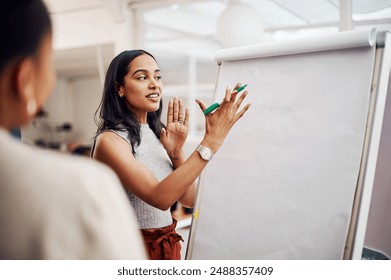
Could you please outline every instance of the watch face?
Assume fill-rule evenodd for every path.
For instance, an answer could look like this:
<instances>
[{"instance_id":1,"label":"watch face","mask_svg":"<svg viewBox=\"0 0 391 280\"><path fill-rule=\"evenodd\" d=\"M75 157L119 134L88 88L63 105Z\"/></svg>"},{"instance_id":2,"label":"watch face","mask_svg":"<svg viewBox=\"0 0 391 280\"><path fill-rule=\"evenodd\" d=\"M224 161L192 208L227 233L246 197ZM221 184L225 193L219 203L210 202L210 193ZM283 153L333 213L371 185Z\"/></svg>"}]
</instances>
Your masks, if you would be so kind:
<instances>
[{"instance_id":1,"label":"watch face","mask_svg":"<svg viewBox=\"0 0 391 280\"><path fill-rule=\"evenodd\" d=\"M206 149L204 148L202 151L202 156L204 159L208 159L210 156L210 152Z\"/></svg>"},{"instance_id":2,"label":"watch face","mask_svg":"<svg viewBox=\"0 0 391 280\"><path fill-rule=\"evenodd\" d=\"M197 146L197 151L198 151L202 159L209 161L213 156L213 154L211 150L210 149L210 148L202 146L201 144L198 148Z\"/></svg>"}]
</instances>

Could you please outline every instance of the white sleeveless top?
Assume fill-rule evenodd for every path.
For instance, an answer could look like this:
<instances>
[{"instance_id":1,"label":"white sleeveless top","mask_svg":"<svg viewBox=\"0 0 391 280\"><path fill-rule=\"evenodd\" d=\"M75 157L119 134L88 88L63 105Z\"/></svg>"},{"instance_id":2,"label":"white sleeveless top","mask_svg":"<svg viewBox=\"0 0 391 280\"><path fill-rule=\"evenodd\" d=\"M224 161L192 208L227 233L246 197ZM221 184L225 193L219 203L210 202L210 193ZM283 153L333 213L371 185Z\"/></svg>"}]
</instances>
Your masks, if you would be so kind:
<instances>
[{"instance_id":1,"label":"white sleeveless top","mask_svg":"<svg viewBox=\"0 0 391 280\"><path fill-rule=\"evenodd\" d=\"M134 147L135 154L135 158L143 164L147 169L151 171L158 181L162 181L166 177L173 171L173 165L166 151L160 141L149 127L148 124L141 124L141 141L139 146ZM148 204L136 196L132 193L127 191L127 194L136 215L140 228L142 229L161 228L172 224L173 222L170 208L164 211ZM128 132L125 132L117 130L111 130L126 141L130 144L128 137Z\"/></svg>"}]
</instances>

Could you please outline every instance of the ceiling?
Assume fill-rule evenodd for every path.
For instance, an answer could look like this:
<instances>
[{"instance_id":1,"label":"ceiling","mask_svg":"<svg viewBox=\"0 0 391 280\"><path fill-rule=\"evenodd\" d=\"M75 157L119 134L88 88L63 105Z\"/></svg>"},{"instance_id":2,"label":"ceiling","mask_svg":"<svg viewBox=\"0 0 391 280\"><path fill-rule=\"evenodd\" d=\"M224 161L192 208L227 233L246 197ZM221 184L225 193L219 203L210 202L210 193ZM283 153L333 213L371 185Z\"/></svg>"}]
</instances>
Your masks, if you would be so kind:
<instances>
[{"instance_id":1,"label":"ceiling","mask_svg":"<svg viewBox=\"0 0 391 280\"><path fill-rule=\"evenodd\" d=\"M307 37L316 34L374 26L391 31L391 0L250 0L233 0L229 1L219 0L111 0L45 0L53 17L80 12L87 14L91 11L98 9L106 10L117 24L125 19L124 9L129 8L134 15L133 24L138 27L133 31L138 37L139 47L149 50L160 58L159 62L163 61L168 67L187 63L190 57L194 57L198 60L212 61L215 51L226 46L221 43L222 33L218 28L218 21L228 4L242 3L250 6L254 12L234 15L232 21L238 25L242 24L240 31L234 38L240 38L256 30L263 30L262 35L256 38L255 43L278 41L292 38ZM59 75L70 78L81 76L102 74L102 68L106 69L114 53L113 44L105 43L98 46L92 45L66 49L58 49L55 53L55 60ZM249 18L255 14L259 16L262 24L254 26L245 25Z\"/></svg>"}]
</instances>

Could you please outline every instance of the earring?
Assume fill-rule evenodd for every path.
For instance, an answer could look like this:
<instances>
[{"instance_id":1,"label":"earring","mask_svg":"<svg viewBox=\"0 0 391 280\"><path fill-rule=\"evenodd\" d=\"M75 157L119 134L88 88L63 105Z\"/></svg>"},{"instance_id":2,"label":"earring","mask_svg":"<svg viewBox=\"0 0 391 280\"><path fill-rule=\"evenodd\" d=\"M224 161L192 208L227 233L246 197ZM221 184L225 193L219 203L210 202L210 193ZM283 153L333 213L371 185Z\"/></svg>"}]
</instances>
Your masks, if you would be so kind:
<instances>
[{"instance_id":1,"label":"earring","mask_svg":"<svg viewBox=\"0 0 391 280\"><path fill-rule=\"evenodd\" d=\"M27 113L29 116L33 116L35 115L37 110L37 106L35 98L33 93L33 89L31 85L26 88L27 96Z\"/></svg>"},{"instance_id":2,"label":"earring","mask_svg":"<svg viewBox=\"0 0 391 280\"><path fill-rule=\"evenodd\" d=\"M35 115L37 107L35 99L30 99L27 104L27 112L29 116L31 116Z\"/></svg>"}]
</instances>

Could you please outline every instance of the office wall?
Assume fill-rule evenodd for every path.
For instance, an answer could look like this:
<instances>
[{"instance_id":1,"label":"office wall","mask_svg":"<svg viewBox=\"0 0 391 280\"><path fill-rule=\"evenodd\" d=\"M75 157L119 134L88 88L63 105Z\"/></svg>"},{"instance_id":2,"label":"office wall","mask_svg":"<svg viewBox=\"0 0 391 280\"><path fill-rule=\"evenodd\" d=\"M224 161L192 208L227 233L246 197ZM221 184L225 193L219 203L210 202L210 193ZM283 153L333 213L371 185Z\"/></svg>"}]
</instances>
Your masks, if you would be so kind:
<instances>
[{"instance_id":1,"label":"office wall","mask_svg":"<svg viewBox=\"0 0 391 280\"><path fill-rule=\"evenodd\" d=\"M97 108L101 100L102 92L102 87L100 81L98 77L90 77L88 78L78 79L69 82L71 88L72 102L73 118L74 122L73 137L74 141L80 142L85 145L90 144L93 136L96 131L96 125L94 121L94 115Z\"/></svg>"},{"instance_id":2,"label":"office wall","mask_svg":"<svg viewBox=\"0 0 391 280\"><path fill-rule=\"evenodd\" d=\"M28 126L22 128L22 135L23 141L33 145L36 140L42 140L48 143L61 143L64 145L75 143L86 145L90 144L96 129L94 118L94 114L100 102L102 92L102 88L99 77L87 77L70 80L58 78L55 88L44 107L48 117L34 119ZM55 128L65 123L69 123L73 126L70 132L60 132Z\"/></svg>"}]
</instances>

